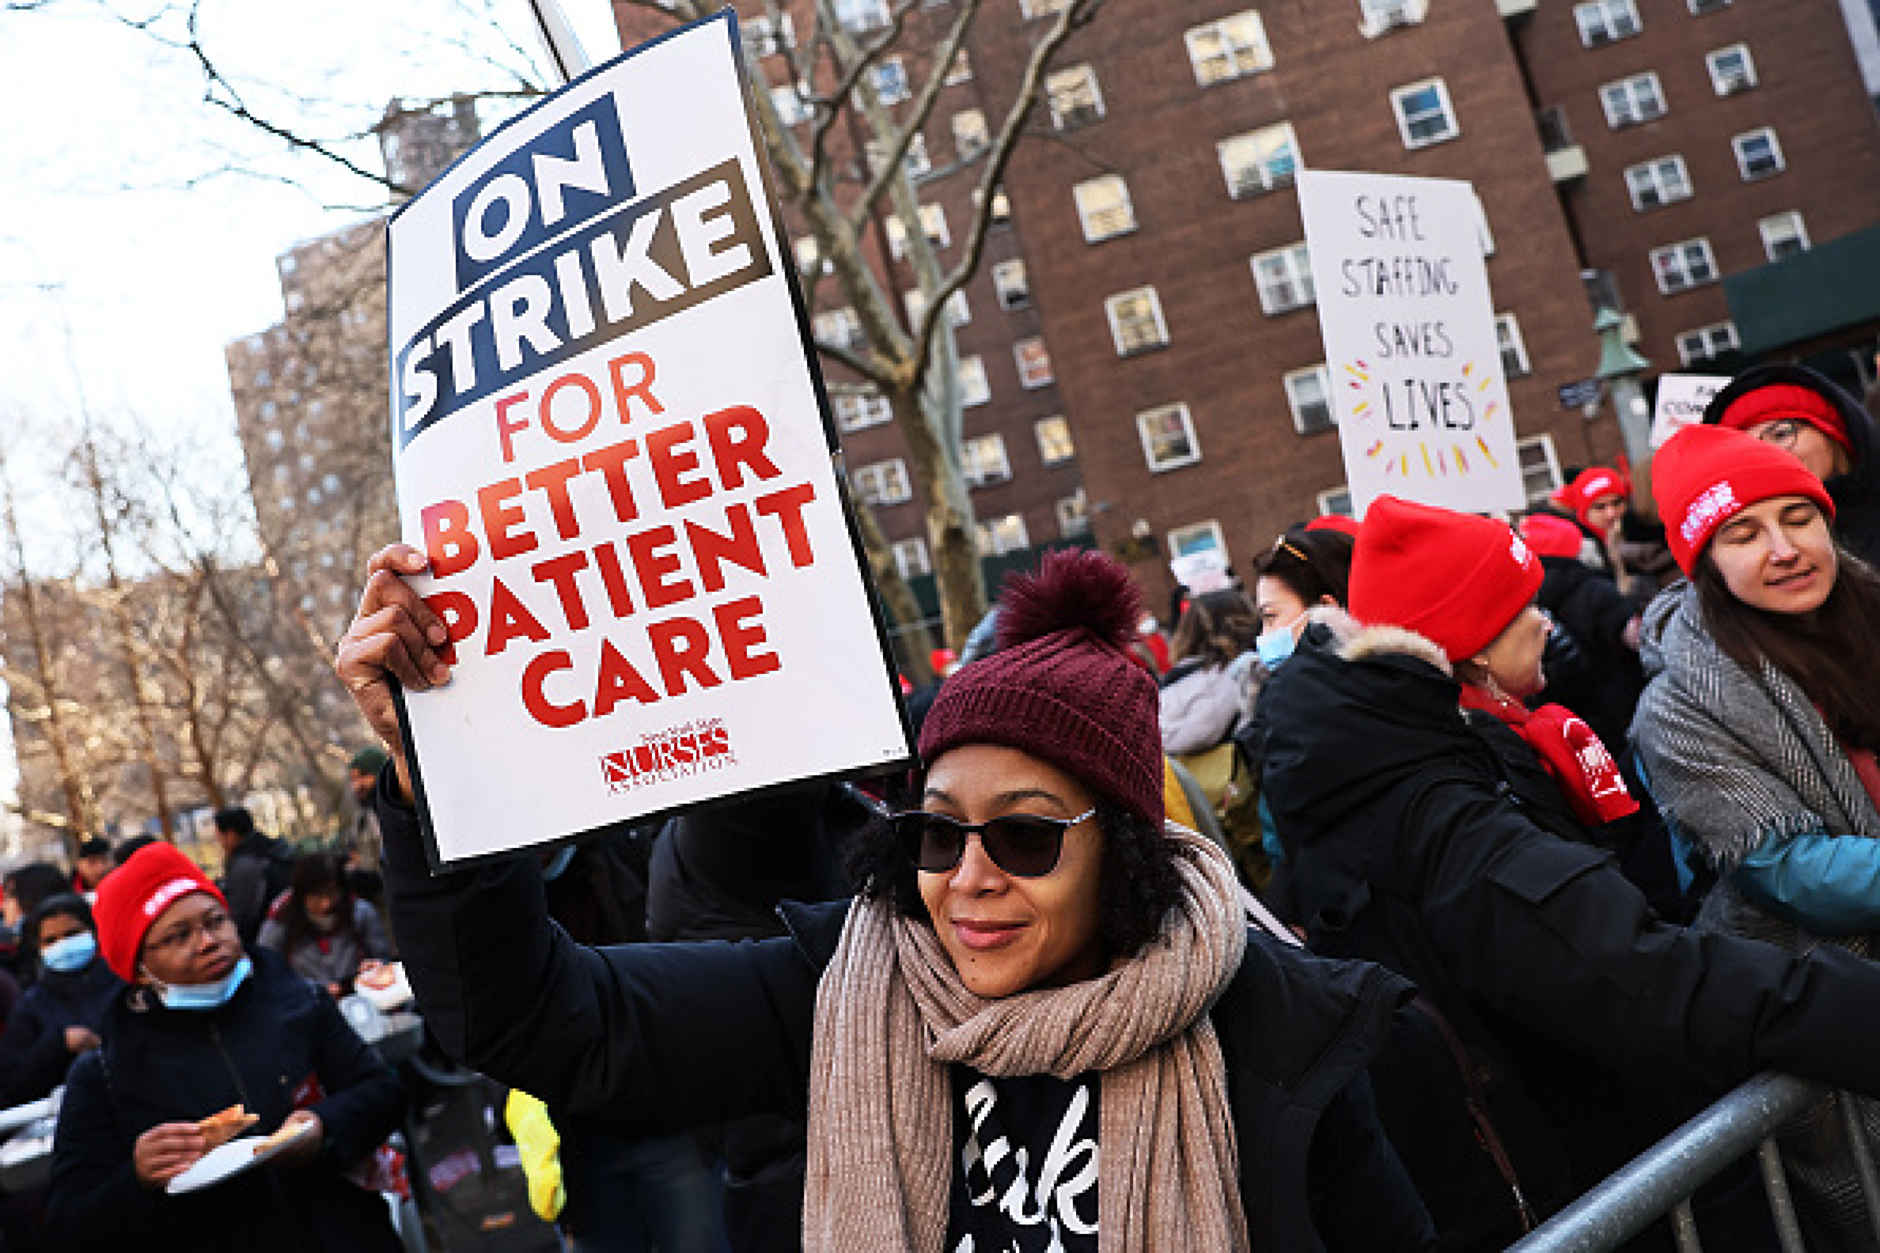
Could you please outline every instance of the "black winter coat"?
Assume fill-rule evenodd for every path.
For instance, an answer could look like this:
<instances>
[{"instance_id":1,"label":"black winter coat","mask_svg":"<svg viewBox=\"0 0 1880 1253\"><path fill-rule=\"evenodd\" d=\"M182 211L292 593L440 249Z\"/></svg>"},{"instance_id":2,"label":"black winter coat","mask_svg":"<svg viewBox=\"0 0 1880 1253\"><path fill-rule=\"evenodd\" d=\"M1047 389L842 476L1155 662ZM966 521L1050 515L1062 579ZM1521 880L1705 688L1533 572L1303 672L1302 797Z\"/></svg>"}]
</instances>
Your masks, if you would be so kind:
<instances>
[{"instance_id":1,"label":"black winter coat","mask_svg":"<svg viewBox=\"0 0 1880 1253\"><path fill-rule=\"evenodd\" d=\"M1584 719L1614 752L1623 747L1645 679L1637 651L1625 645L1622 635L1629 621L1640 613L1640 607L1618 591L1612 580L1595 572L1574 557L1542 556L1544 576L1537 600L1572 641L1567 650L1573 657L1567 665L1548 664L1548 685L1543 698L1563 705Z\"/></svg>"},{"instance_id":2,"label":"black winter coat","mask_svg":"<svg viewBox=\"0 0 1880 1253\"><path fill-rule=\"evenodd\" d=\"M55 1142L49 1209L50 1247L73 1251L164 1253L343 1250L347 1253L399 1253L383 1197L346 1181L341 1172L373 1150L400 1123L406 1103L397 1079L351 1029L328 997L294 974L276 953L253 951L254 972L226 1005L210 1013L165 1009L145 988L129 988L106 1014L103 1049L81 1057L71 1070ZM310 1108L324 1121L324 1146L315 1162L296 1166L262 1165L209 1188L176 1196L143 1187L133 1174L132 1153L137 1136L162 1123L197 1120L240 1101L259 1117L254 1133L272 1133L298 1105Z\"/></svg>"},{"instance_id":3,"label":"black winter coat","mask_svg":"<svg viewBox=\"0 0 1880 1253\"><path fill-rule=\"evenodd\" d=\"M649 944L594 950L575 945L557 928L543 925L542 889L533 857L431 878L410 809L389 800L382 785L379 800L387 883L406 966L431 1032L449 1054L560 1108L607 1111L609 1119L654 1131L777 1111L801 1116L807 1107L815 991L846 919L847 902L781 908L790 936L756 941ZM1421 1249L1429 1240L1427 1215L1378 1127L1363 1069L1383 1045L1392 1009L1409 991L1402 981L1368 964L1327 962L1256 937L1232 985L1212 1012L1225 1057L1240 1149L1242 1197L1257 1248L1293 1251Z\"/></svg>"},{"instance_id":4,"label":"black winter coat","mask_svg":"<svg viewBox=\"0 0 1880 1253\"><path fill-rule=\"evenodd\" d=\"M1382 963L1416 980L1486 1070L1492 1107L1530 1202L1544 1213L1572 1198L1665 1129L1695 1093L1714 1095L1768 1066L1869 1094L1879 1093L1880 967L1829 949L1801 958L1737 937L1692 932L1660 922L1608 854L1584 843L1570 810L1525 744L1497 720L1473 721L1458 709L1459 684L1429 659L1435 646L1405 632L1350 629L1343 640L1316 626L1270 685L1265 792L1288 847L1297 849L1296 880L1312 948ZM1405 1014L1391 1052L1373 1072L1383 1117L1451 1248L1500 1248L1513 1233L1510 1197L1463 1115L1457 1070L1441 1041Z\"/></svg>"},{"instance_id":5,"label":"black winter coat","mask_svg":"<svg viewBox=\"0 0 1880 1253\"><path fill-rule=\"evenodd\" d=\"M65 1046L64 1031L75 1026L98 1031L109 1006L124 986L101 957L95 959L80 971L66 972L46 970L20 1001L0 1038L0 1105L16 1105L47 1096L64 1081L74 1056Z\"/></svg>"}]
</instances>

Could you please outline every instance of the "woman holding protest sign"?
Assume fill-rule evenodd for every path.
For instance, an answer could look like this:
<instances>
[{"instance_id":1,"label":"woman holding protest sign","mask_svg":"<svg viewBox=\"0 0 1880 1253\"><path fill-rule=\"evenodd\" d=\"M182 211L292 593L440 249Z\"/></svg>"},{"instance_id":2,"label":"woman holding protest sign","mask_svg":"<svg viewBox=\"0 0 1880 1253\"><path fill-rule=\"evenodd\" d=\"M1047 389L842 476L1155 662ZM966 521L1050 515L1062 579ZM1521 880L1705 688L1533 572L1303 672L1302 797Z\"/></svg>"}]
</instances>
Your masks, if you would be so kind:
<instances>
[{"instance_id":1,"label":"woman holding protest sign","mask_svg":"<svg viewBox=\"0 0 1880 1253\"><path fill-rule=\"evenodd\" d=\"M1348 616L1319 610L1301 646L1269 682L1265 793L1290 848L1310 945L1328 953L1383 962L1417 980L1421 995L1374 1078L1384 1121L1428 1200L1448 1249L1498 1249L1666 1131L1693 1105L1769 1066L1865 1093L1880 1092L1880 1060L1868 1043L1880 1026L1880 968L1831 949L1800 957L1741 937L1699 933L1661 923L1592 833L1633 805L1608 754L1583 723L1555 707L1525 708L1546 681L1540 664L1548 625L1532 601L1543 577L1537 559L1503 522L1382 496L1370 506L1353 555Z\"/></svg>"},{"instance_id":2,"label":"woman holding protest sign","mask_svg":"<svg viewBox=\"0 0 1880 1253\"><path fill-rule=\"evenodd\" d=\"M790 937L756 942L583 949L547 926L533 857L428 878L402 757L382 777L379 801L395 920L426 1021L446 1048L477 1067L547 1098L646 1128L808 1107L810 1161L803 1236L810 1249L1414 1249L1428 1246L1428 1218L1373 1118L1365 1071L1407 986L1376 966L1323 963L1247 929L1226 857L1190 833L1163 824L1156 685L1125 653L1141 611L1125 570L1100 554L1064 552L1006 590L997 651L944 684L922 728L919 807L886 817L860 838L858 899L824 907L784 907ZM449 678L436 653L443 630L401 577L423 569L422 554L397 546L374 558L360 612L341 647L338 672L379 734L398 745L389 679L422 691Z\"/></svg>"}]
</instances>

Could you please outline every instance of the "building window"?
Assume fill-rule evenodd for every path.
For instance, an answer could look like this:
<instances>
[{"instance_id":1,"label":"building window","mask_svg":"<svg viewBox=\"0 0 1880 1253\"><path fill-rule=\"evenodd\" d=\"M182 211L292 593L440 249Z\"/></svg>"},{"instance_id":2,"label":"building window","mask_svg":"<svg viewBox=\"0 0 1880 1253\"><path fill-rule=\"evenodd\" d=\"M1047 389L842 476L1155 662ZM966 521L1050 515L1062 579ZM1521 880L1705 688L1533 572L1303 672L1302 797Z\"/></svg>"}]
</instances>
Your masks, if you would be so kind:
<instances>
[{"instance_id":1,"label":"building window","mask_svg":"<svg viewBox=\"0 0 1880 1253\"><path fill-rule=\"evenodd\" d=\"M793 48L795 41L792 19L787 13L772 14L758 14L740 21L739 27L742 41L749 52L758 57L768 56Z\"/></svg>"},{"instance_id":2,"label":"building window","mask_svg":"<svg viewBox=\"0 0 1880 1253\"><path fill-rule=\"evenodd\" d=\"M1691 14L1699 16L1719 11L1729 6L1732 0L1687 0L1687 6Z\"/></svg>"},{"instance_id":3,"label":"building window","mask_svg":"<svg viewBox=\"0 0 1880 1253\"><path fill-rule=\"evenodd\" d=\"M1002 436L993 434L965 439L961 448L963 477L971 488L1008 481L1011 477L1011 468Z\"/></svg>"},{"instance_id":4,"label":"building window","mask_svg":"<svg viewBox=\"0 0 1880 1253\"><path fill-rule=\"evenodd\" d=\"M1019 0L1020 9L1025 18L1032 19L1056 14L1069 5L1069 0Z\"/></svg>"},{"instance_id":5,"label":"building window","mask_svg":"<svg viewBox=\"0 0 1880 1253\"><path fill-rule=\"evenodd\" d=\"M1655 249L1651 253L1652 268L1661 294L1673 294L1716 281L1718 276L1710 243L1706 238L1698 238Z\"/></svg>"},{"instance_id":6,"label":"building window","mask_svg":"<svg viewBox=\"0 0 1880 1253\"><path fill-rule=\"evenodd\" d=\"M853 350L862 348L867 342L857 314L852 308L845 307L817 314L813 321L816 338L823 343Z\"/></svg>"},{"instance_id":7,"label":"building window","mask_svg":"<svg viewBox=\"0 0 1880 1253\"><path fill-rule=\"evenodd\" d=\"M1058 499L1054 504L1060 537L1067 540L1083 538L1090 534L1087 495L1081 487L1073 496Z\"/></svg>"},{"instance_id":8,"label":"building window","mask_svg":"<svg viewBox=\"0 0 1880 1253\"><path fill-rule=\"evenodd\" d=\"M1021 385L1028 389L1037 389L1051 384L1055 380L1050 355L1043 339L1039 337L1031 337L1017 342L1013 347Z\"/></svg>"},{"instance_id":9,"label":"building window","mask_svg":"<svg viewBox=\"0 0 1880 1253\"><path fill-rule=\"evenodd\" d=\"M1218 552L1224 562L1227 556L1227 551L1222 530L1218 522L1211 520L1172 529L1168 534L1168 549L1170 558L1180 558L1208 552Z\"/></svg>"},{"instance_id":10,"label":"building window","mask_svg":"<svg viewBox=\"0 0 1880 1253\"><path fill-rule=\"evenodd\" d=\"M943 249L950 245L950 235L943 205L936 203L919 205L919 216L929 244L936 250ZM899 216L889 216L885 221L892 256L898 261L906 256L906 230Z\"/></svg>"},{"instance_id":11,"label":"building window","mask_svg":"<svg viewBox=\"0 0 1880 1253\"><path fill-rule=\"evenodd\" d=\"M1593 0L1575 6L1574 12L1583 45L1589 48L1599 47L1638 34L1642 27L1635 0Z\"/></svg>"},{"instance_id":12,"label":"building window","mask_svg":"<svg viewBox=\"0 0 1880 1253\"><path fill-rule=\"evenodd\" d=\"M1138 413L1136 420L1146 462L1150 470L1159 472L1190 465L1200 460L1201 455L1190 414L1186 405L1178 403Z\"/></svg>"},{"instance_id":13,"label":"building window","mask_svg":"<svg viewBox=\"0 0 1880 1253\"><path fill-rule=\"evenodd\" d=\"M1600 97L1610 129L1616 129L1648 121L1663 116L1666 111L1666 102L1656 74L1648 72L1604 85L1600 89Z\"/></svg>"},{"instance_id":14,"label":"building window","mask_svg":"<svg viewBox=\"0 0 1880 1253\"><path fill-rule=\"evenodd\" d=\"M857 467L850 479L857 498L870 505L890 505L903 503L911 499L911 485L904 461L898 458Z\"/></svg>"},{"instance_id":15,"label":"building window","mask_svg":"<svg viewBox=\"0 0 1880 1253\"><path fill-rule=\"evenodd\" d=\"M1168 335L1155 288L1148 286L1107 297L1105 306L1118 356L1126 357L1167 345Z\"/></svg>"},{"instance_id":16,"label":"building window","mask_svg":"<svg viewBox=\"0 0 1880 1253\"><path fill-rule=\"evenodd\" d=\"M1038 420L1034 425L1034 432L1038 447L1041 461L1046 467L1055 467L1072 461L1075 456L1075 447L1067 420L1061 414Z\"/></svg>"},{"instance_id":17,"label":"building window","mask_svg":"<svg viewBox=\"0 0 1880 1253\"><path fill-rule=\"evenodd\" d=\"M1354 503L1347 485L1342 485L1335 488L1325 490L1315 494L1320 514L1347 517L1354 517Z\"/></svg>"},{"instance_id":18,"label":"building window","mask_svg":"<svg viewBox=\"0 0 1880 1253\"><path fill-rule=\"evenodd\" d=\"M837 21L850 32L862 33L888 26L890 19L887 0L833 0L833 8Z\"/></svg>"},{"instance_id":19,"label":"building window","mask_svg":"<svg viewBox=\"0 0 1880 1253\"><path fill-rule=\"evenodd\" d=\"M993 227L1009 226L1012 213L1010 199L1001 186L993 189L991 206L987 216L988 226ZM974 196L975 206L979 201L979 192L975 189Z\"/></svg>"},{"instance_id":20,"label":"building window","mask_svg":"<svg viewBox=\"0 0 1880 1253\"><path fill-rule=\"evenodd\" d=\"M960 394L960 402L963 407L973 407L988 402L991 397L991 391L982 358L978 354L959 358L956 375Z\"/></svg>"},{"instance_id":21,"label":"building window","mask_svg":"<svg viewBox=\"0 0 1880 1253\"><path fill-rule=\"evenodd\" d=\"M950 120L957 154L960 160L968 160L990 147L990 137L986 119L982 111L978 109L966 109L955 113Z\"/></svg>"},{"instance_id":22,"label":"building window","mask_svg":"<svg viewBox=\"0 0 1880 1253\"><path fill-rule=\"evenodd\" d=\"M1241 77L1273 67L1273 59L1261 18L1255 10L1248 10L1186 30L1184 39L1197 83L1203 87Z\"/></svg>"},{"instance_id":23,"label":"building window","mask_svg":"<svg viewBox=\"0 0 1880 1253\"><path fill-rule=\"evenodd\" d=\"M1810 246L1802 216L1799 212L1790 211L1761 219L1758 224L1765 251L1770 261L1775 262L1807 250Z\"/></svg>"},{"instance_id":24,"label":"building window","mask_svg":"<svg viewBox=\"0 0 1880 1253\"><path fill-rule=\"evenodd\" d=\"M947 324L955 330L970 323L970 310L964 290L956 290L949 298L945 307ZM910 289L904 293L904 302L910 327L918 325L926 309L926 294L918 289Z\"/></svg>"},{"instance_id":25,"label":"building window","mask_svg":"<svg viewBox=\"0 0 1880 1253\"><path fill-rule=\"evenodd\" d=\"M973 74L968 50L962 47L957 50L944 78L943 85L948 87L962 84L972 80Z\"/></svg>"},{"instance_id":26,"label":"building window","mask_svg":"<svg viewBox=\"0 0 1880 1253\"><path fill-rule=\"evenodd\" d=\"M1047 77L1045 84L1049 109L1057 130L1069 130L1100 120L1104 115L1104 107L1095 72L1089 65L1082 65L1055 72Z\"/></svg>"},{"instance_id":27,"label":"building window","mask_svg":"<svg viewBox=\"0 0 1880 1253\"><path fill-rule=\"evenodd\" d=\"M852 432L883 424L892 418L892 410L889 401L877 393L857 394L837 394L831 398L839 430L845 433Z\"/></svg>"},{"instance_id":28,"label":"building window","mask_svg":"<svg viewBox=\"0 0 1880 1253\"><path fill-rule=\"evenodd\" d=\"M1237 201L1292 184L1300 162L1295 134L1289 123L1282 123L1237 135L1217 142L1217 153L1230 196Z\"/></svg>"},{"instance_id":29,"label":"building window","mask_svg":"<svg viewBox=\"0 0 1880 1253\"><path fill-rule=\"evenodd\" d=\"M1785 164L1775 132L1768 127L1736 135L1731 140L1743 181L1754 181L1783 172Z\"/></svg>"},{"instance_id":30,"label":"building window","mask_svg":"<svg viewBox=\"0 0 1880 1253\"><path fill-rule=\"evenodd\" d=\"M931 574L932 568L928 549L925 540L918 538L894 541L891 548L898 575L904 580Z\"/></svg>"},{"instance_id":31,"label":"building window","mask_svg":"<svg viewBox=\"0 0 1880 1253\"><path fill-rule=\"evenodd\" d=\"M1030 305L1030 295L1024 259L1012 259L994 264L991 268L991 276L1000 306L1008 310L1024 309Z\"/></svg>"},{"instance_id":32,"label":"building window","mask_svg":"<svg viewBox=\"0 0 1880 1253\"><path fill-rule=\"evenodd\" d=\"M1333 428L1335 421L1330 400L1329 376L1326 366L1321 364L1287 373L1283 381L1295 428L1302 435L1316 434Z\"/></svg>"},{"instance_id":33,"label":"building window","mask_svg":"<svg viewBox=\"0 0 1880 1253\"><path fill-rule=\"evenodd\" d=\"M1741 43L1710 52L1706 56L1706 63L1716 94L1722 98L1757 87L1758 82L1752 57L1747 45Z\"/></svg>"},{"instance_id":34,"label":"building window","mask_svg":"<svg viewBox=\"0 0 1880 1253\"><path fill-rule=\"evenodd\" d=\"M1516 317L1511 313L1497 314L1495 320L1499 352L1505 378L1516 378L1528 375L1532 369Z\"/></svg>"},{"instance_id":35,"label":"building window","mask_svg":"<svg viewBox=\"0 0 1880 1253\"><path fill-rule=\"evenodd\" d=\"M786 126L794 126L809 120L813 113L813 108L797 84L792 83L771 87L770 96L781 123Z\"/></svg>"},{"instance_id":36,"label":"building window","mask_svg":"<svg viewBox=\"0 0 1880 1253\"><path fill-rule=\"evenodd\" d=\"M1686 165L1681 156L1671 155L1634 165L1625 169L1625 179L1634 209L1639 212L1689 198L1693 192Z\"/></svg>"},{"instance_id":37,"label":"building window","mask_svg":"<svg viewBox=\"0 0 1880 1253\"><path fill-rule=\"evenodd\" d=\"M1095 243L1136 230L1137 222L1127 185L1121 176L1109 175L1075 184L1073 193L1082 230L1087 242Z\"/></svg>"},{"instance_id":38,"label":"building window","mask_svg":"<svg viewBox=\"0 0 1880 1253\"><path fill-rule=\"evenodd\" d=\"M1527 502L1530 506L1545 504L1563 484L1559 461L1551 436L1542 435L1517 441L1517 455Z\"/></svg>"},{"instance_id":39,"label":"building window","mask_svg":"<svg viewBox=\"0 0 1880 1253\"><path fill-rule=\"evenodd\" d=\"M1419 24L1424 20L1428 0L1360 0L1360 7L1363 17L1359 30L1367 39L1378 37L1392 29Z\"/></svg>"},{"instance_id":40,"label":"building window","mask_svg":"<svg viewBox=\"0 0 1880 1253\"><path fill-rule=\"evenodd\" d=\"M1302 242L1288 247L1257 255L1250 260L1263 310L1269 317L1314 304L1315 295L1307 245Z\"/></svg>"},{"instance_id":41,"label":"building window","mask_svg":"<svg viewBox=\"0 0 1880 1253\"><path fill-rule=\"evenodd\" d=\"M1433 78L1394 89L1390 92L1404 146L1412 150L1449 140L1457 136L1459 131L1444 81L1440 78Z\"/></svg>"},{"instance_id":42,"label":"building window","mask_svg":"<svg viewBox=\"0 0 1880 1253\"><path fill-rule=\"evenodd\" d=\"M880 102L884 105L893 105L905 101L911 95L906 67L901 56L888 56L871 68L874 85Z\"/></svg>"},{"instance_id":43,"label":"building window","mask_svg":"<svg viewBox=\"0 0 1880 1253\"><path fill-rule=\"evenodd\" d=\"M931 171L932 167L923 134L917 132L909 136L903 153L902 162L910 178L918 179ZM878 172L882 167L887 151L884 145L871 140L865 146L870 172Z\"/></svg>"},{"instance_id":44,"label":"building window","mask_svg":"<svg viewBox=\"0 0 1880 1253\"><path fill-rule=\"evenodd\" d=\"M1728 321L1677 333L1676 339L1681 365L1688 367L1737 349L1740 343L1734 323Z\"/></svg>"},{"instance_id":45,"label":"building window","mask_svg":"<svg viewBox=\"0 0 1880 1253\"><path fill-rule=\"evenodd\" d=\"M1028 534L1022 515L1014 513L978 523L976 527L976 540L980 556L998 556L1025 549L1029 544Z\"/></svg>"}]
</instances>

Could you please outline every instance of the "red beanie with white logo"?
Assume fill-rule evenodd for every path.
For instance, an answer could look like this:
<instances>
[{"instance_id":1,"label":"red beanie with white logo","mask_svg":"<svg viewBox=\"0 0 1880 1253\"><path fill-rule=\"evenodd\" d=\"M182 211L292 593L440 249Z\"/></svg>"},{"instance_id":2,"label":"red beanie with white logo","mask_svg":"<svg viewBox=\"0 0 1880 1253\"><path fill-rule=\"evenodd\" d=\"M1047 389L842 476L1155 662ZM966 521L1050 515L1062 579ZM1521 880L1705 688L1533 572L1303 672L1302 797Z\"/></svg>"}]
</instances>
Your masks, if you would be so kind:
<instances>
[{"instance_id":1,"label":"red beanie with white logo","mask_svg":"<svg viewBox=\"0 0 1880 1253\"><path fill-rule=\"evenodd\" d=\"M1539 561L1507 524L1489 518L1411 502L1386 495L1371 503L1353 550L1349 610L1360 623L1407 628L1435 642L1453 662L1471 658L1491 642L1531 603L1545 577Z\"/></svg>"},{"instance_id":2,"label":"red beanie with white logo","mask_svg":"<svg viewBox=\"0 0 1880 1253\"><path fill-rule=\"evenodd\" d=\"M1623 499L1629 497L1631 489L1629 482L1617 470L1595 465L1584 470L1556 494L1556 499L1571 509L1582 524L1588 524L1587 514L1591 507L1600 500L1616 496Z\"/></svg>"},{"instance_id":3,"label":"red beanie with white logo","mask_svg":"<svg viewBox=\"0 0 1880 1253\"><path fill-rule=\"evenodd\" d=\"M169 843L159 842L141 847L118 869L101 881L93 908L100 950L109 968L127 983L135 982L143 939L156 920L171 904L194 892L207 893L227 908L225 897L194 862Z\"/></svg>"},{"instance_id":4,"label":"red beanie with white logo","mask_svg":"<svg viewBox=\"0 0 1880 1253\"><path fill-rule=\"evenodd\" d=\"M1664 444L1652 461L1653 492L1672 555L1687 576L1717 529L1748 506L1779 496L1799 496L1814 501L1831 520L1834 515L1833 501L1823 485L1794 454L1735 429L1722 426L1698 425L1684 428Z\"/></svg>"}]
</instances>

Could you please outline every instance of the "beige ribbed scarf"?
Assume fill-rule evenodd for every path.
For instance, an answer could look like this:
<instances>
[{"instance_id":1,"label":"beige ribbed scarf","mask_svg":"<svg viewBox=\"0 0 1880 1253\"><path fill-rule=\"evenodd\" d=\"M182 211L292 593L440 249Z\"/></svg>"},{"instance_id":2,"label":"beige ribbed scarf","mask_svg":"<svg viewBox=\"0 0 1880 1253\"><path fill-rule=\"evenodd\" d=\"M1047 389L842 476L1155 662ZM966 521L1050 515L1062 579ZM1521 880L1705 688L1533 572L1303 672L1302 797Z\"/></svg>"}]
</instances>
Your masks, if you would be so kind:
<instances>
[{"instance_id":1,"label":"beige ribbed scarf","mask_svg":"<svg viewBox=\"0 0 1880 1253\"><path fill-rule=\"evenodd\" d=\"M1238 1161L1222 1054L1207 1012L1237 970L1247 942L1232 869L1216 847L1173 825L1167 831L1181 845L1182 900L1157 940L1098 979L986 1001L964 989L930 924L898 916L886 902L857 900L817 994L813 1050L803 1242L810 1253L939 1253L946 1233L949 1191L955 1160L948 1066L958 1062L991 1077L1047 1073L1065 1079L1099 1071L1099 1248L1105 1253L1207 1249L1238 1253L1250 1247L1238 1189Z\"/></svg>"}]
</instances>

